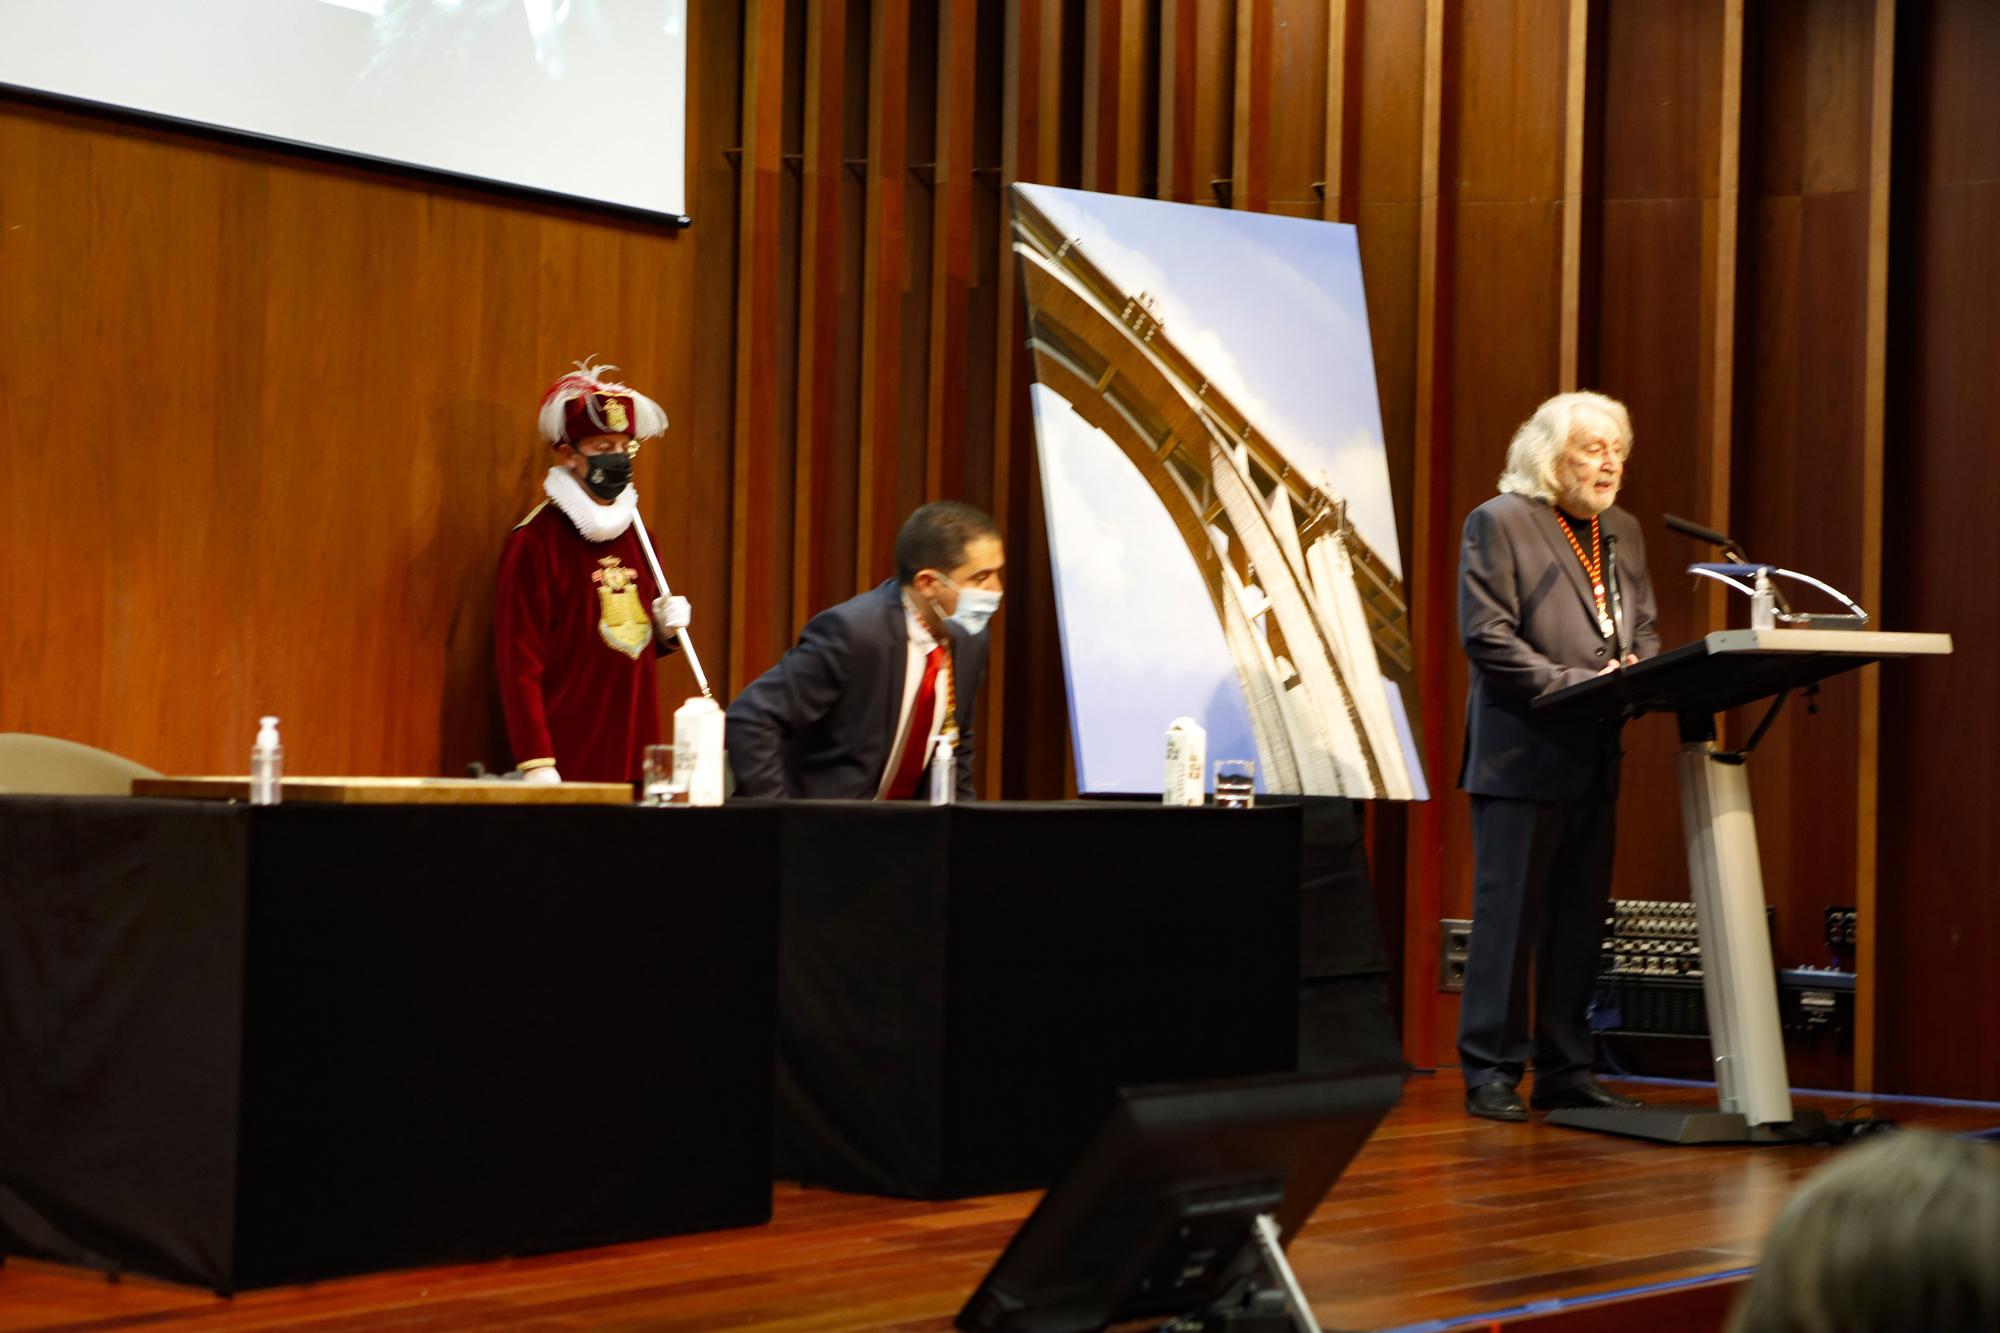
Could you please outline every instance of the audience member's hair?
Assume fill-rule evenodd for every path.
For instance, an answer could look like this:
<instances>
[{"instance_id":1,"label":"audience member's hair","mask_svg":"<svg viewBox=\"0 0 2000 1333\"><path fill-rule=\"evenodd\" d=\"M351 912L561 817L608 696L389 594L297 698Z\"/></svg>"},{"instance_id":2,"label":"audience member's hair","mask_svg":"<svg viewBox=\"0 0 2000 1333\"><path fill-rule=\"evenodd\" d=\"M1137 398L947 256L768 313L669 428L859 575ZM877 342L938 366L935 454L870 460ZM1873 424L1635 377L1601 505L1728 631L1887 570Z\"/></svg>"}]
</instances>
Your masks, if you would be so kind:
<instances>
[{"instance_id":1,"label":"audience member's hair","mask_svg":"<svg viewBox=\"0 0 2000 1333\"><path fill-rule=\"evenodd\" d=\"M1732 1316L1731 1333L1881 1333L1922 1330L1926 1333L1973 1333L2000 1329L2000 1151L1991 1146L1925 1132L1905 1132L1855 1146L1810 1178L1781 1214L1767 1238L1759 1269Z\"/></svg>"},{"instance_id":2,"label":"audience member's hair","mask_svg":"<svg viewBox=\"0 0 2000 1333\"><path fill-rule=\"evenodd\" d=\"M966 549L971 542L983 537L999 537L999 531L992 518L972 505L948 500L929 503L915 510L901 527L894 544L898 582L908 586L924 568L947 573L964 562Z\"/></svg>"}]
</instances>

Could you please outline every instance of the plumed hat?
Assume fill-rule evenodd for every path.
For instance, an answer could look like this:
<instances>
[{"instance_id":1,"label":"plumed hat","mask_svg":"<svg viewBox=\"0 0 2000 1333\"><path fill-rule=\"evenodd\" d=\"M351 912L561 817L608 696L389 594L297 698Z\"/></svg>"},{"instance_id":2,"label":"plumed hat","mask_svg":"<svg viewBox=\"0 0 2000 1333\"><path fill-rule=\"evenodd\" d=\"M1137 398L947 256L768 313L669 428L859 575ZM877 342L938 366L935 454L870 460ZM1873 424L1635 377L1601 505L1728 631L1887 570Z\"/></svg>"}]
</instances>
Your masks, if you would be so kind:
<instances>
[{"instance_id":1,"label":"plumed hat","mask_svg":"<svg viewBox=\"0 0 2000 1333\"><path fill-rule=\"evenodd\" d=\"M577 370L561 377L544 393L537 421L543 438L552 446L602 434L623 435L642 441L662 434L668 427L668 417L656 402L621 383L604 378L618 367L594 364L594 358L575 363Z\"/></svg>"}]
</instances>

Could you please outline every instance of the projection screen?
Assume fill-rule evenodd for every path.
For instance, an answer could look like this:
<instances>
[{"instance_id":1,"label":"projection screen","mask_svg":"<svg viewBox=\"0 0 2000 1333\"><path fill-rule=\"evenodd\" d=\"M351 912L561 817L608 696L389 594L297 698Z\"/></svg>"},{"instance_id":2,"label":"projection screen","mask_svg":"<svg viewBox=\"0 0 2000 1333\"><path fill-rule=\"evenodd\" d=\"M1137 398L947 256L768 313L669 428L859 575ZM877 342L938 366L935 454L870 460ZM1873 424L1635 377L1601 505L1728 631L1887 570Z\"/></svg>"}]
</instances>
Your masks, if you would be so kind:
<instances>
[{"instance_id":1,"label":"projection screen","mask_svg":"<svg viewBox=\"0 0 2000 1333\"><path fill-rule=\"evenodd\" d=\"M26 90L395 163L680 218L685 212L684 172L687 0L0 0L0 82Z\"/></svg>"}]
</instances>

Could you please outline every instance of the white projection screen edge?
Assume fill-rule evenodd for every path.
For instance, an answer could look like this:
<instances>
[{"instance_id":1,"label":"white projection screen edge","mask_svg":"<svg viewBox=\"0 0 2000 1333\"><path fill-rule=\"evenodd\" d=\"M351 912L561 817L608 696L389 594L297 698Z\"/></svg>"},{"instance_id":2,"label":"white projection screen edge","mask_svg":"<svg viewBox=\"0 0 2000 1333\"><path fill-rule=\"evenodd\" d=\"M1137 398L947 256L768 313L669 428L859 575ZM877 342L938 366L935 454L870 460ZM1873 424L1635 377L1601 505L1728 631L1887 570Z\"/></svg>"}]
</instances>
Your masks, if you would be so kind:
<instances>
[{"instance_id":1,"label":"white projection screen edge","mask_svg":"<svg viewBox=\"0 0 2000 1333\"><path fill-rule=\"evenodd\" d=\"M0 86L51 103L112 111L229 137L560 200L595 204L685 226L686 0L280 0L0 0Z\"/></svg>"}]
</instances>

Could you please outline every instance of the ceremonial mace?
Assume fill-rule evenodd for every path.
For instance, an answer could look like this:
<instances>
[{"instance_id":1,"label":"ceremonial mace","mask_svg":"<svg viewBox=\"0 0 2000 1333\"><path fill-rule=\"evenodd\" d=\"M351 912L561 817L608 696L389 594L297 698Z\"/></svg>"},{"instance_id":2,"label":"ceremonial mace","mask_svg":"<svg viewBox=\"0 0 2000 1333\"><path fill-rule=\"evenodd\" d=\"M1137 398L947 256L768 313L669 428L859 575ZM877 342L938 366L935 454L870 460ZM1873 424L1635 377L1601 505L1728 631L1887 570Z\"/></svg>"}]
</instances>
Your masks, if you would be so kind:
<instances>
[{"instance_id":1,"label":"ceremonial mace","mask_svg":"<svg viewBox=\"0 0 2000 1333\"><path fill-rule=\"evenodd\" d=\"M672 595L643 522L635 506L633 512L633 524L648 563L655 577L662 599ZM685 627L676 630L676 637L704 697L714 701L714 695L702 669L700 662Z\"/></svg>"}]
</instances>

